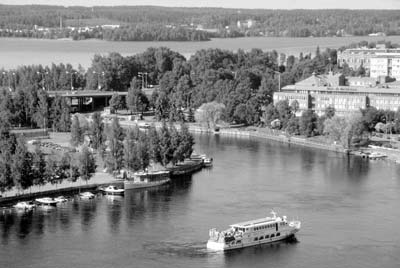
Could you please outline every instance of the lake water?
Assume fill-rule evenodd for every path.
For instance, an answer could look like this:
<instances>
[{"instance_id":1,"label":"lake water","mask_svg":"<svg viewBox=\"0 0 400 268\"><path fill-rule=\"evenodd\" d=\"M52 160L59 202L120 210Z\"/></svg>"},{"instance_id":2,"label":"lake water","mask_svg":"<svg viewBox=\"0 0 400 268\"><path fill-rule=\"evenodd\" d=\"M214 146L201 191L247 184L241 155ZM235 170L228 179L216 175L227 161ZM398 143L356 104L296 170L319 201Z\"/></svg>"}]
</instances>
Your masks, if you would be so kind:
<instances>
[{"instance_id":1,"label":"lake water","mask_svg":"<svg viewBox=\"0 0 400 268\"><path fill-rule=\"evenodd\" d=\"M100 196L92 201L71 201L53 211L47 212L37 210L30 214L10 214L0 215L0 267L64 268L77 267L165 267L169 268L206 267L249 267L360 268L373 267L398 268L400 261L400 167L383 161L371 162L358 158L348 158L340 154L287 145L263 140L251 140L209 136L197 136L197 151L206 153L214 159L214 167L174 182L170 185L158 189L127 192L125 197L110 199ZM297 242L285 242L222 253L208 252L205 247L209 228L216 227L220 229L235 222L267 216L272 208L280 215L287 215L289 219L297 218L302 221L302 229L297 235Z\"/></svg>"},{"instance_id":2,"label":"lake water","mask_svg":"<svg viewBox=\"0 0 400 268\"><path fill-rule=\"evenodd\" d=\"M215 48L225 49L235 51L239 49L249 50L253 48L259 48L263 50L269 51L274 49L288 55L293 55L298 56L300 52L310 53L314 53L318 45L322 49L327 47L336 48L364 40L372 41L385 40L395 43L400 43L400 36L392 36L388 37L351 37L295 38L258 37L248 38L224 39L216 39L206 42L112 42L97 40L86 40L82 41L60 40L32 39L0 38L0 68L10 69L22 65L26 65L39 64L48 65L52 63L70 63L77 67L79 63L85 68L89 67L94 54L106 54L110 52L118 52L124 56L131 55L145 51L149 47L156 47L163 46L168 47L188 57L200 49Z\"/></svg>"}]
</instances>

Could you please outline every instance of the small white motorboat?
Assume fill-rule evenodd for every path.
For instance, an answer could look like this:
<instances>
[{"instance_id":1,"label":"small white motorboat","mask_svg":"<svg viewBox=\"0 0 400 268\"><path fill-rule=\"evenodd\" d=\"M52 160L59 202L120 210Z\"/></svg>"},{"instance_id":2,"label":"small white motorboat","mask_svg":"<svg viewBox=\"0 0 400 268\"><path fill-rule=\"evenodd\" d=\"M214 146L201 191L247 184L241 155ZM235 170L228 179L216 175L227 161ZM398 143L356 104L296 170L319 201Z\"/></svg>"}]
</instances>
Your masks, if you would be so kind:
<instances>
[{"instance_id":1,"label":"small white motorboat","mask_svg":"<svg viewBox=\"0 0 400 268\"><path fill-rule=\"evenodd\" d=\"M84 193L80 193L80 195L79 195L81 199L92 199L96 196L92 193L90 192L82 192Z\"/></svg>"},{"instance_id":2,"label":"small white motorboat","mask_svg":"<svg viewBox=\"0 0 400 268\"><path fill-rule=\"evenodd\" d=\"M207 167L211 167L213 164L213 159L211 158L207 158L203 159L204 166Z\"/></svg>"},{"instance_id":3,"label":"small white motorboat","mask_svg":"<svg viewBox=\"0 0 400 268\"><path fill-rule=\"evenodd\" d=\"M121 189L113 185L111 185L109 186L102 191L108 195L123 195L125 191L124 189Z\"/></svg>"},{"instance_id":4,"label":"small white motorboat","mask_svg":"<svg viewBox=\"0 0 400 268\"><path fill-rule=\"evenodd\" d=\"M34 201L28 201L26 202L18 202L15 206L14 204L14 208L15 208L19 210L31 210L35 208L36 206L37 205L32 202Z\"/></svg>"},{"instance_id":5,"label":"small white motorboat","mask_svg":"<svg viewBox=\"0 0 400 268\"><path fill-rule=\"evenodd\" d=\"M36 201L37 202L42 205L52 206L56 206L57 202L57 201L52 198L48 197L43 197L45 198L37 198Z\"/></svg>"},{"instance_id":6,"label":"small white motorboat","mask_svg":"<svg viewBox=\"0 0 400 268\"><path fill-rule=\"evenodd\" d=\"M53 199L56 201L58 202L56 203L64 203L68 201L68 199L63 196L59 196Z\"/></svg>"}]
</instances>

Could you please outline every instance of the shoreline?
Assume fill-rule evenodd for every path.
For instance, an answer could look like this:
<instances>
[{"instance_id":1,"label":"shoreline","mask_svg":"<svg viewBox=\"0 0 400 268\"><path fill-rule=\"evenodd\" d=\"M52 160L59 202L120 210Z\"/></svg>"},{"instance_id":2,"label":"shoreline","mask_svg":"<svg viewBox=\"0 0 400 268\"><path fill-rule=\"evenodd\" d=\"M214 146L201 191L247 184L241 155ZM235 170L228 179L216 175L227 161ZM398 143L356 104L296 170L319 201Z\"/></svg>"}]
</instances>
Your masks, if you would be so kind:
<instances>
[{"instance_id":1,"label":"shoreline","mask_svg":"<svg viewBox=\"0 0 400 268\"><path fill-rule=\"evenodd\" d=\"M270 130L266 128L259 128L252 130L246 130L238 128L231 129L223 128L216 132L199 126L193 125L189 125L189 131L196 133L206 133L218 135L229 136L234 136L252 138L259 138L276 141L281 143L292 144L312 148L326 150L347 154L351 153L349 149L346 149L339 145L332 144L328 144L320 142L308 140L305 138L290 136L279 131Z\"/></svg>"}]
</instances>

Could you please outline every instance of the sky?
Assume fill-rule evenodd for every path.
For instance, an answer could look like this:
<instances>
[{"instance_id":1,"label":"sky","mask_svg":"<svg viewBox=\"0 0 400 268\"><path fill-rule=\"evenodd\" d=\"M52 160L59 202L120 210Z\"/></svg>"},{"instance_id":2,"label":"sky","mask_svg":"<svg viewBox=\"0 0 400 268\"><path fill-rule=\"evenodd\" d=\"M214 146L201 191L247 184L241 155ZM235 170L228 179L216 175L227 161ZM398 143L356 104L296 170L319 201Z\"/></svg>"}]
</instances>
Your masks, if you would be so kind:
<instances>
[{"instance_id":1,"label":"sky","mask_svg":"<svg viewBox=\"0 0 400 268\"><path fill-rule=\"evenodd\" d=\"M41 4L52 5L75 6L106 6L129 5L153 5L160 6L183 7L213 7L236 8L252 8L275 9L330 9L334 8L347 9L400 9L400 0L316 0L260 0L205 0L207 1L201 0L0 0L0 4L7 4L11 5L20 4Z\"/></svg>"}]
</instances>

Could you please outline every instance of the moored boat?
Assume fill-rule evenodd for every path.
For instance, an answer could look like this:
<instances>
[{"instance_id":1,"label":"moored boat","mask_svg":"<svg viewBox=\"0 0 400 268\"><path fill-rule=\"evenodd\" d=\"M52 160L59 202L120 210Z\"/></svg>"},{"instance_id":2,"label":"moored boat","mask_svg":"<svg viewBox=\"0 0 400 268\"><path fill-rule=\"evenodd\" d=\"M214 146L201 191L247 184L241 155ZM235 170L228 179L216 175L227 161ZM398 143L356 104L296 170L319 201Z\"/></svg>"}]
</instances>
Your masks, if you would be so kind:
<instances>
[{"instance_id":1,"label":"moored boat","mask_svg":"<svg viewBox=\"0 0 400 268\"><path fill-rule=\"evenodd\" d=\"M213 159L211 158L205 158L203 161L205 167L211 167L213 164Z\"/></svg>"},{"instance_id":2,"label":"moored boat","mask_svg":"<svg viewBox=\"0 0 400 268\"><path fill-rule=\"evenodd\" d=\"M68 199L63 196L59 196L53 199L56 201L58 202L56 203L64 203L68 201Z\"/></svg>"},{"instance_id":3,"label":"moored boat","mask_svg":"<svg viewBox=\"0 0 400 268\"><path fill-rule=\"evenodd\" d=\"M190 174L195 172L203 168L204 164L202 160L186 160L183 162L178 164L171 167L168 167L167 169L170 173L171 176L178 176Z\"/></svg>"},{"instance_id":4,"label":"moored boat","mask_svg":"<svg viewBox=\"0 0 400 268\"><path fill-rule=\"evenodd\" d=\"M131 189L144 188L153 187L165 184L169 182L170 180L170 171L166 170L160 170L162 171L142 172L136 172L130 175L128 175L124 181L124 186L125 190Z\"/></svg>"},{"instance_id":5,"label":"moored boat","mask_svg":"<svg viewBox=\"0 0 400 268\"><path fill-rule=\"evenodd\" d=\"M108 195L123 195L125 191L126 190L117 187L113 185L111 185L103 189L103 192Z\"/></svg>"},{"instance_id":6,"label":"moored boat","mask_svg":"<svg viewBox=\"0 0 400 268\"><path fill-rule=\"evenodd\" d=\"M35 208L36 206L33 201L28 201L26 202L18 202L15 206L14 204L14 208L15 208L19 210L31 210Z\"/></svg>"},{"instance_id":7,"label":"moored boat","mask_svg":"<svg viewBox=\"0 0 400 268\"><path fill-rule=\"evenodd\" d=\"M288 221L286 216L281 217L277 217L275 212L271 212L273 216L239 223L230 225L230 228L224 231L220 232L214 228L209 231L210 238L207 243L207 248L213 250L223 251L246 247L270 243L286 239L293 236L301 229L301 221Z\"/></svg>"},{"instance_id":8,"label":"moored boat","mask_svg":"<svg viewBox=\"0 0 400 268\"><path fill-rule=\"evenodd\" d=\"M79 195L81 199L92 199L96 196L92 193L90 192L82 192L84 193L80 193Z\"/></svg>"},{"instance_id":9,"label":"moored boat","mask_svg":"<svg viewBox=\"0 0 400 268\"><path fill-rule=\"evenodd\" d=\"M56 206L57 202L57 201L52 198L48 197L42 197L44 198L39 198L35 199L36 201L37 202L42 205L52 206Z\"/></svg>"}]
</instances>

